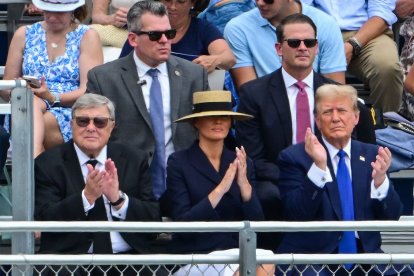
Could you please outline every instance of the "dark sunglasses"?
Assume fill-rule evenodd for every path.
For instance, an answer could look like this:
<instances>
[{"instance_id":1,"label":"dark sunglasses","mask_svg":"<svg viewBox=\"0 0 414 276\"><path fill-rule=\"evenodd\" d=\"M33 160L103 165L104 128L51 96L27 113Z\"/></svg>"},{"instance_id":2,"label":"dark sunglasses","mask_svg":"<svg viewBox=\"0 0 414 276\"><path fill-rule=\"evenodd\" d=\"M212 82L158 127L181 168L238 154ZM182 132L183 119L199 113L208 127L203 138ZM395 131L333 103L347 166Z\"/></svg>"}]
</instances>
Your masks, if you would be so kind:
<instances>
[{"instance_id":1,"label":"dark sunglasses","mask_svg":"<svg viewBox=\"0 0 414 276\"><path fill-rule=\"evenodd\" d=\"M105 128L108 124L109 120L113 121L113 119L105 117L97 117L91 118L84 116L78 116L74 118L76 123L79 127L87 127L90 123L91 119L92 120L95 127L98 128Z\"/></svg>"},{"instance_id":2,"label":"dark sunglasses","mask_svg":"<svg viewBox=\"0 0 414 276\"><path fill-rule=\"evenodd\" d=\"M293 48L297 48L300 46L301 42L304 42L304 44L307 48L311 48L315 46L317 42L317 39L313 38L314 39L302 39L304 40L298 39L284 39L284 41L286 41L289 46L289 47Z\"/></svg>"},{"instance_id":3,"label":"dark sunglasses","mask_svg":"<svg viewBox=\"0 0 414 276\"><path fill-rule=\"evenodd\" d=\"M264 3L269 4L273 4L274 2L274 0L263 0Z\"/></svg>"},{"instance_id":4,"label":"dark sunglasses","mask_svg":"<svg viewBox=\"0 0 414 276\"><path fill-rule=\"evenodd\" d=\"M149 38L152 41L156 41L160 40L163 34L168 38L166 39L171 39L175 38L176 34L176 30L174 29L169 29L171 30L161 31L140 31L134 32L135 34L140 35L146 34Z\"/></svg>"}]
</instances>

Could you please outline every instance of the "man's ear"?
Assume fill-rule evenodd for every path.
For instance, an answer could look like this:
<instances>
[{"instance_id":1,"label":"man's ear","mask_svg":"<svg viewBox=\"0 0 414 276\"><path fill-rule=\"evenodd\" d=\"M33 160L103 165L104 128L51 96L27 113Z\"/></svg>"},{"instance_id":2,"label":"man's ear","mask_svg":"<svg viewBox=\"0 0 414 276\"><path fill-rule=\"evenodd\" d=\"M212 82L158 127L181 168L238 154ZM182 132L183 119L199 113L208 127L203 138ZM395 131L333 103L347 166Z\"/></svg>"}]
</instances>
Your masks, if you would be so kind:
<instances>
[{"instance_id":1,"label":"man's ear","mask_svg":"<svg viewBox=\"0 0 414 276\"><path fill-rule=\"evenodd\" d=\"M278 42L278 43L275 44L275 48L278 55L279 56L281 57L283 52L282 51L282 44Z\"/></svg>"},{"instance_id":2,"label":"man's ear","mask_svg":"<svg viewBox=\"0 0 414 276\"><path fill-rule=\"evenodd\" d=\"M130 45L134 48L138 46L138 44L136 40L136 36L137 37L134 33L129 32L128 35L128 41Z\"/></svg>"}]
</instances>

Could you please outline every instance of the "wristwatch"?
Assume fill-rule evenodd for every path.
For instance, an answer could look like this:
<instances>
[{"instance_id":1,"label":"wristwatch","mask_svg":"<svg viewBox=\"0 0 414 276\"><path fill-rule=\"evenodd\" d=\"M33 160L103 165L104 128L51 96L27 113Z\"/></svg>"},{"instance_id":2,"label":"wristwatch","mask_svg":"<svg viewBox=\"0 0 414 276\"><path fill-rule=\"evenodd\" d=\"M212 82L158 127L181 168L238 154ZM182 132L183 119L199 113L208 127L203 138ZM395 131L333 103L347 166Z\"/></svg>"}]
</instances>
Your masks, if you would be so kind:
<instances>
[{"instance_id":1,"label":"wristwatch","mask_svg":"<svg viewBox=\"0 0 414 276\"><path fill-rule=\"evenodd\" d=\"M59 94L55 94L54 96L54 100L52 104L51 103L51 107L61 107L61 102Z\"/></svg>"},{"instance_id":2,"label":"wristwatch","mask_svg":"<svg viewBox=\"0 0 414 276\"><path fill-rule=\"evenodd\" d=\"M360 43L359 42L355 37L352 37L348 39L347 42L350 43L353 48L353 56L359 56L361 52L362 48Z\"/></svg>"},{"instance_id":3,"label":"wristwatch","mask_svg":"<svg viewBox=\"0 0 414 276\"><path fill-rule=\"evenodd\" d=\"M110 205L113 206L118 206L120 204L124 201L125 201L126 197L126 194L120 190L119 193L119 198L118 200L114 202L110 202Z\"/></svg>"}]
</instances>

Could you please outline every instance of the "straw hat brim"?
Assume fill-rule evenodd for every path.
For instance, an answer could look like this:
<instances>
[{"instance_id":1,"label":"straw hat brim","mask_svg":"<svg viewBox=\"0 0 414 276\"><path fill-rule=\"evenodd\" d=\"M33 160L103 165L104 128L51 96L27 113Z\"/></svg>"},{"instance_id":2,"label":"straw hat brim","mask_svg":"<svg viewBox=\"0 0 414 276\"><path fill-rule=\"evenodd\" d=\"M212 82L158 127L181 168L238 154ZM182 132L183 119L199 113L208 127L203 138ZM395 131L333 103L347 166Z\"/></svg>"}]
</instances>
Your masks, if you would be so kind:
<instances>
[{"instance_id":1,"label":"straw hat brim","mask_svg":"<svg viewBox=\"0 0 414 276\"><path fill-rule=\"evenodd\" d=\"M188 115L178 119L174 122L186 122L191 120L192 119L201 117L216 116L230 116L235 120L245 120L254 118L254 116L243 113L236 112L230 111L203 111L205 112L201 112Z\"/></svg>"},{"instance_id":2,"label":"straw hat brim","mask_svg":"<svg viewBox=\"0 0 414 276\"><path fill-rule=\"evenodd\" d=\"M79 0L78 2L74 3L65 4L61 3L55 3L47 2L40 0L32 0L32 3L38 8L45 11L52 12L69 12L73 11L79 7L85 5L85 0Z\"/></svg>"}]
</instances>

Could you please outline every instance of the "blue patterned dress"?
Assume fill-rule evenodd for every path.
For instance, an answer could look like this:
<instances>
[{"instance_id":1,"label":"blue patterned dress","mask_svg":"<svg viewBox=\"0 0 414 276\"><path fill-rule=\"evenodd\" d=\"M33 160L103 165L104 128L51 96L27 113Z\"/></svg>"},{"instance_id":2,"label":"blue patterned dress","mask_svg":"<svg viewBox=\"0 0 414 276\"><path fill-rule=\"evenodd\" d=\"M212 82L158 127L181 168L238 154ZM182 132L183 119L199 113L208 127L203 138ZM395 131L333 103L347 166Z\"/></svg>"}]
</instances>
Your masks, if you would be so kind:
<instances>
[{"instance_id":1,"label":"blue patterned dress","mask_svg":"<svg viewBox=\"0 0 414 276\"><path fill-rule=\"evenodd\" d=\"M67 34L66 39L66 47L65 54L56 58L54 62L50 63L47 52L46 41L46 32L42 27L40 22L26 27L26 40L23 57L22 71L23 75L31 75L36 77L40 80L42 76L44 76L48 87L52 94L60 94L72 91L79 88L80 82L79 62L80 52L80 43L83 36L89 27L85 25L80 25L74 30ZM58 108L51 108L50 111L56 118L65 142L72 138L72 133L70 125L71 115L71 108Z\"/></svg>"}]
</instances>

